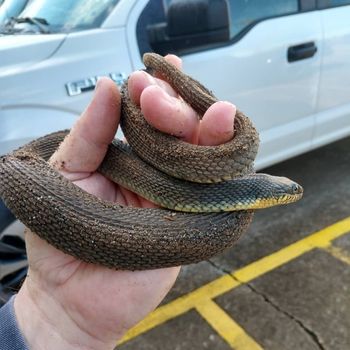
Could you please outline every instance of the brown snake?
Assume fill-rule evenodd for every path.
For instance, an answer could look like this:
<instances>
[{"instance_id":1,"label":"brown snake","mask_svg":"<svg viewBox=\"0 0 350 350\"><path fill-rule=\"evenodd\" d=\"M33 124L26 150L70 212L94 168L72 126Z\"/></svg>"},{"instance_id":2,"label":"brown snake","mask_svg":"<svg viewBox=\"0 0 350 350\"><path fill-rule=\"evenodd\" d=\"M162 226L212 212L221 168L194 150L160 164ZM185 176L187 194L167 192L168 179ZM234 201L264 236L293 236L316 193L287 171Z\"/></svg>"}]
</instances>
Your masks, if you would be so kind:
<instances>
[{"instance_id":1,"label":"brown snake","mask_svg":"<svg viewBox=\"0 0 350 350\"><path fill-rule=\"evenodd\" d=\"M302 188L290 180L263 174L254 174L252 167L258 147L258 135L250 120L238 110L235 117L235 136L231 141L219 146L194 146L156 130L145 121L139 109L129 99L126 83L122 89L122 113L121 126L130 146L115 140L109 148L105 158L98 170L107 177L141 195L165 207L177 210L132 208L100 200L82 190L67 180L46 162L65 137L69 131L61 131L38 139L10 154L0 158L0 195L6 204L25 225L55 247L86 262L103 265L111 268L136 270L166 267L192 263L207 259L231 246L247 228L252 219L253 209L297 201L302 195ZM174 67L157 54L145 54L144 59L145 65L166 80L200 116L217 100L206 88Z\"/></svg>"}]
</instances>

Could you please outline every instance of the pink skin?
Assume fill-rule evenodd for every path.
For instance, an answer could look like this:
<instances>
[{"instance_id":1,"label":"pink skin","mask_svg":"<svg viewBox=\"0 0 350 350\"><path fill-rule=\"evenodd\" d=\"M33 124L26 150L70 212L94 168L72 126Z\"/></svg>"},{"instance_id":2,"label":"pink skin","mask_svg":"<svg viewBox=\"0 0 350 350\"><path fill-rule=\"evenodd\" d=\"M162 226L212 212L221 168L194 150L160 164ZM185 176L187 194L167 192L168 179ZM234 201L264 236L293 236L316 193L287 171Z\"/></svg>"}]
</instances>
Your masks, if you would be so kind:
<instances>
[{"instance_id":1,"label":"pink skin","mask_svg":"<svg viewBox=\"0 0 350 350\"><path fill-rule=\"evenodd\" d=\"M172 286L181 268L179 267L146 271L116 271L82 262L57 250L27 229L26 237L29 265L29 273L15 300L15 309L19 324L31 348L39 350L44 349L113 349L125 332L141 320L159 304ZM63 175L85 190L103 199L137 207L156 207L153 203L111 182L95 171L105 155L108 145L114 137L119 123L120 105L119 91L111 80L103 77L99 82L93 99L57 152L51 157L51 163L59 169ZM134 72L129 81L129 88L132 99L140 106L148 122L160 130L181 137L184 141L206 145L216 145L226 142L232 138L235 107L227 102L218 102L208 109L200 123L194 111L180 100L169 85L143 72ZM181 60L175 56L168 55L166 59L181 68Z\"/></svg>"}]
</instances>

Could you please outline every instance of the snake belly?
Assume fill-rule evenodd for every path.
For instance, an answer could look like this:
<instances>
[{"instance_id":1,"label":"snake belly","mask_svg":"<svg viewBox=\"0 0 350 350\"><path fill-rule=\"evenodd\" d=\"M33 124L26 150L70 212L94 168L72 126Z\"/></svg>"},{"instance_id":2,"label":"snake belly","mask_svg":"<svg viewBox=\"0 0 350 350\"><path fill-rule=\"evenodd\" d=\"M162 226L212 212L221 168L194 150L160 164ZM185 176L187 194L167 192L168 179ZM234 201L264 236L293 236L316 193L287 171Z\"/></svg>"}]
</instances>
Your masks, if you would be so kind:
<instances>
[{"instance_id":1,"label":"snake belly","mask_svg":"<svg viewBox=\"0 0 350 350\"><path fill-rule=\"evenodd\" d=\"M0 158L0 195L8 207L27 227L58 249L83 261L116 269L140 270L167 267L193 263L208 259L234 244L251 223L253 210L241 210L230 212L192 213L160 209L147 209L127 207L101 200L87 193L66 179L47 162L69 131L60 131L35 140L10 154ZM157 174L185 182L188 187L193 182L199 182L204 194L207 186L222 186L216 183L243 177L251 173L259 142L257 132L248 118L238 110L235 119L235 136L232 141L220 146L196 146L183 142L176 138L162 133L151 127L144 119L138 107L128 97L127 82L122 89L122 113L121 126L130 146L117 142L111 144L99 171L108 177L150 199L164 197L158 203L166 205L167 194L175 191L170 182L163 181L162 188ZM145 54L144 59L146 67L155 71L171 84L181 97L201 115L217 100L209 91L198 82L178 70L157 54ZM179 201L186 201L186 197L177 187L175 195Z\"/></svg>"}]
</instances>

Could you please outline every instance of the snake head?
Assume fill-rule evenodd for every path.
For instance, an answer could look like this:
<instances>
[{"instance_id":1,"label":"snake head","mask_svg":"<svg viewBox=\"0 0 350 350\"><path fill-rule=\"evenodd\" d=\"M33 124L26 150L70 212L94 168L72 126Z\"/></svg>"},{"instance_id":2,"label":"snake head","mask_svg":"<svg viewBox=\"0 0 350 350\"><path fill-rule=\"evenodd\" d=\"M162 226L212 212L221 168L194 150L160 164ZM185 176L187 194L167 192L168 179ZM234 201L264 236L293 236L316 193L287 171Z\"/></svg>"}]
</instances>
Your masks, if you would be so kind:
<instances>
[{"instance_id":1,"label":"snake head","mask_svg":"<svg viewBox=\"0 0 350 350\"><path fill-rule=\"evenodd\" d=\"M287 204L295 202L302 198L303 192L303 187L288 178L284 177L275 176L264 174L256 174L255 176L259 179L261 192L256 199L255 208L266 208L271 206Z\"/></svg>"}]
</instances>

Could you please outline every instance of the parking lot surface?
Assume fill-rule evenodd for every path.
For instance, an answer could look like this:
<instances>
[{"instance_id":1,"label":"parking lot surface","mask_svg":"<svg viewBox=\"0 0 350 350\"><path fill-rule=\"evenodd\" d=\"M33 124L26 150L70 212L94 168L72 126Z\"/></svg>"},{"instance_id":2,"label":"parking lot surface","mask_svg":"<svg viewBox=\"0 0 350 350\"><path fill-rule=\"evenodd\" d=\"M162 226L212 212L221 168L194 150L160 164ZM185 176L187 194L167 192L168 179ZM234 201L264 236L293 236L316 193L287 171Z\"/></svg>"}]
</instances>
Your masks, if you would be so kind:
<instances>
[{"instance_id":1,"label":"parking lot surface","mask_svg":"<svg viewBox=\"0 0 350 350\"><path fill-rule=\"evenodd\" d=\"M277 207L256 212L255 219L246 235L231 249L208 261L184 267L175 285L160 307L127 334L116 348L124 350L162 349L167 350L207 349L266 350L326 350L350 350L350 137L335 143L264 170L270 174L287 176L301 184L305 191L304 197L300 202L283 207Z\"/></svg>"}]
</instances>

